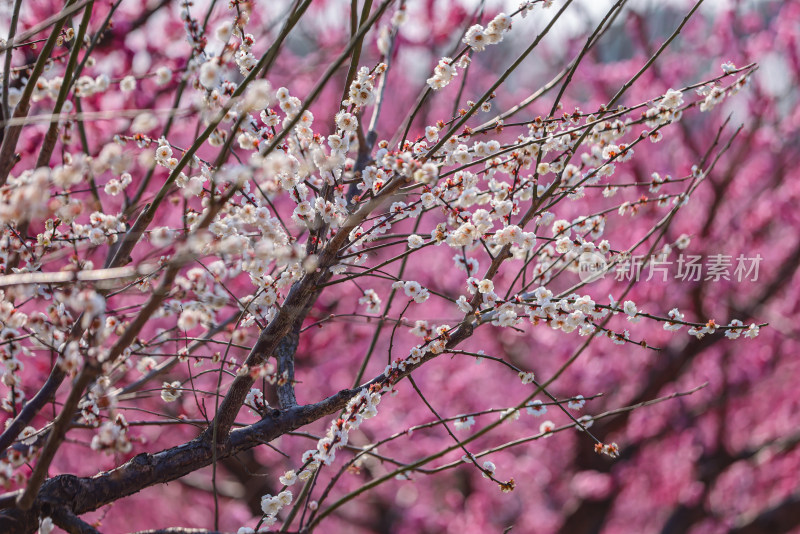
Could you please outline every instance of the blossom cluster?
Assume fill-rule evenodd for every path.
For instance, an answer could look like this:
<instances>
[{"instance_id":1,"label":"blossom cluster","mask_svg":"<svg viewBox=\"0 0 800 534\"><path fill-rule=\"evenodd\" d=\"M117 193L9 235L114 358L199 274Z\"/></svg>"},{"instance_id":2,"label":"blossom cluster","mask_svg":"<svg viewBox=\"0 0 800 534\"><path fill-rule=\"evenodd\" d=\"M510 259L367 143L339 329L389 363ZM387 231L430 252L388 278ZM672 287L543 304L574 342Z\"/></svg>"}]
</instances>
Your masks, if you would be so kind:
<instances>
[{"instance_id":1,"label":"blossom cluster","mask_svg":"<svg viewBox=\"0 0 800 534\"><path fill-rule=\"evenodd\" d=\"M683 331L700 340L747 340L763 334L756 307L705 307L640 295L632 278L588 282L580 277L583 258L590 257L620 271L633 262L654 269L701 240L690 240L684 210L706 205L708 191L725 198L715 168L730 146L724 124L685 158L652 158L663 146L665 154L702 113L718 110L752 80L755 67L723 63L722 71L690 82L636 83L642 73L634 71L616 96L573 106L581 97L563 89L546 104L536 102L546 91L509 109L502 73L495 84L483 84L491 54L526 36L508 33L538 4L548 7L554 2L533 0L509 14L480 9L460 22L453 57L430 56L435 66L414 108L404 115L404 97L412 78L395 52L416 37L406 21L415 7L399 1L389 21L381 15L391 2L352 14L350 34L321 78L316 63L305 72L282 54L306 53L306 44L284 39L311 3L301 2L280 21L253 3L231 1L221 17L212 5L205 18L191 1L180 5L179 44L156 52L151 42L125 59L123 69L100 38L113 27L97 28L95 38L69 27L56 31L54 55L45 68L23 65L8 74L6 101L15 118L36 109L19 133L4 126L3 155L0 194L0 358L9 447L0 458L0 485L24 487L30 468L49 470L39 451L63 438L51 435L50 403L71 434L64 447L86 447L116 461L145 444L158 418L190 433L197 426L210 429L233 413L222 432L257 432L256 420L293 416L301 399L315 420L339 412L322 437L308 433L290 437L317 441L313 449L282 442L292 469L280 468L280 490L259 488L262 530L312 514L330 497L316 482L362 468L380 437L356 431L375 414L384 393L405 394L403 381L414 373L414 390L436 416L429 428L468 431L485 412L512 422L524 413L541 419L537 440L574 427L604 455L618 458L619 446L601 443L589 431L599 418L569 412L583 409L589 394L561 397L543 374L565 375L553 362L576 360L563 352L569 334L585 348L597 337L645 351L663 347L667 333ZM447 370L447 382L429 403L424 365L443 354L472 357L512 369L518 379L471 377L468 392L484 381L486 398L502 394L501 409L462 408L455 400L477 405L479 395L448 398L463 370ZM494 482L497 465L467 451L474 436L464 433L465 460ZM549 87L576 77L591 42ZM519 347L543 344L554 357L539 362ZM482 349L474 354L455 348L474 335ZM15 43L9 53L16 63L33 43ZM398 460L394 479L409 479L414 471ZM455 27L425 36L443 46ZM336 458L362 450L337 473ZM454 81L462 82L457 98L442 90ZM320 44L316 61L329 62L328 47ZM770 210L748 210L747 225ZM309 39L325 42L327 32L308 32ZM135 29L122 48L139 46ZM437 414L439 403L463 415ZM500 485L504 493L517 487L513 479ZM40 517L42 532L52 528L52 520ZM67 401L68 389L89 381ZM356 435L374 442L355 448ZM505 401L523 388L523 401ZM376 421L378 435L392 424ZM346 67L345 83L331 90ZM364 31L384 23L375 36ZM399 74L404 90L392 87Z\"/></svg>"}]
</instances>

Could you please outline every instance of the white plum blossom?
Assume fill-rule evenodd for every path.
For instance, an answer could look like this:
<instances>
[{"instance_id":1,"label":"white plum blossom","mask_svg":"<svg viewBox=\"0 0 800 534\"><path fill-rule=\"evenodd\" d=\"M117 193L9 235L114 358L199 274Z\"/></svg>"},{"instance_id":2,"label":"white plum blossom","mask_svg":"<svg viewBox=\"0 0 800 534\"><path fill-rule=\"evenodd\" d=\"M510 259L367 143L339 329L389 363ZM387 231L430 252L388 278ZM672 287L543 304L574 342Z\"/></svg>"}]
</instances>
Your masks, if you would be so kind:
<instances>
[{"instance_id":1,"label":"white plum blossom","mask_svg":"<svg viewBox=\"0 0 800 534\"><path fill-rule=\"evenodd\" d=\"M638 321L637 315L639 312L634 302L630 300L626 300L623 304L623 310L628 316L628 320L634 322Z\"/></svg>"},{"instance_id":2,"label":"white plum blossom","mask_svg":"<svg viewBox=\"0 0 800 534\"><path fill-rule=\"evenodd\" d=\"M578 395L571 400L567 404L570 409L577 410L582 409L585 404L585 400L583 395Z\"/></svg>"},{"instance_id":3,"label":"white plum blossom","mask_svg":"<svg viewBox=\"0 0 800 534\"><path fill-rule=\"evenodd\" d=\"M377 293L372 289L368 289L364 291L364 295L358 300L359 304L366 305L366 312L375 314L380 313L381 300Z\"/></svg>"},{"instance_id":4,"label":"white plum blossom","mask_svg":"<svg viewBox=\"0 0 800 534\"><path fill-rule=\"evenodd\" d=\"M156 70L155 77L158 85L162 86L167 84L171 81L173 73L171 69L166 66L161 66Z\"/></svg>"},{"instance_id":5,"label":"white plum blossom","mask_svg":"<svg viewBox=\"0 0 800 534\"><path fill-rule=\"evenodd\" d=\"M583 431L591 427L594 423L594 418L590 415L585 415L578 418L577 419L578 424L575 425L575 428L580 431Z\"/></svg>"},{"instance_id":6,"label":"white plum blossom","mask_svg":"<svg viewBox=\"0 0 800 534\"><path fill-rule=\"evenodd\" d=\"M475 424L475 420L473 416L462 416L454 421L453 426L455 430L462 431L467 430Z\"/></svg>"},{"instance_id":7,"label":"white plum blossom","mask_svg":"<svg viewBox=\"0 0 800 534\"><path fill-rule=\"evenodd\" d=\"M203 64L200 69L199 81L202 86L209 90L215 89L219 83L220 71L219 65L216 59L214 57Z\"/></svg>"},{"instance_id":8,"label":"white plum blossom","mask_svg":"<svg viewBox=\"0 0 800 534\"><path fill-rule=\"evenodd\" d=\"M483 26L477 24L470 27L467 31L462 41L474 50L479 52L484 50L488 42Z\"/></svg>"},{"instance_id":9,"label":"white plum blossom","mask_svg":"<svg viewBox=\"0 0 800 534\"><path fill-rule=\"evenodd\" d=\"M444 57L440 59L438 64L434 70L434 75L426 81L427 83L432 89L437 90L442 89L448 85L457 75L457 71L456 67L452 65L452 59L448 57Z\"/></svg>"},{"instance_id":10,"label":"white plum blossom","mask_svg":"<svg viewBox=\"0 0 800 534\"><path fill-rule=\"evenodd\" d=\"M539 428L539 432L547 437L551 436L555 428L555 424L550 420L546 420L540 424Z\"/></svg>"},{"instance_id":11,"label":"white plum blossom","mask_svg":"<svg viewBox=\"0 0 800 534\"><path fill-rule=\"evenodd\" d=\"M290 486L294 484L299 480L294 470L289 470L281 476L279 480L282 484L286 486Z\"/></svg>"},{"instance_id":12,"label":"white plum blossom","mask_svg":"<svg viewBox=\"0 0 800 534\"><path fill-rule=\"evenodd\" d=\"M404 282L395 282L392 287L402 288L406 296L410 297L412 299L417 303L425 302L430 296L429 291L416 281L408 281Z\"/></svg>"},{"instance_id":13,"label":"white plum blossom","mask_svg":"<svg viewBox=\"0 0 800 534\"><path fill-rule=\"evenodd\" d=\"M494 285L492 280L488 279L485 279L478 282L477 287L478 292L482 294L491 293L494 289Z\"/></svg>"},{"instance_id":14,"label":"white plum blossom","mask_svg":"<svg viewBox=\"0 0 800 534\"><path fill-rule=\"evenodd\" d=\"M494 463L490 461L485 461L483 464L483 476L488 479L488 476L492 474L496 471L496 467Z\"/></svg>"},{"instance_id":15,"label":"white plum blossom","mask_svg":"<svg viewBox=\"0 0 800 534\"><path fill-rule=\"evenodd\" d=\"M181 381L174 381L172 382L163 382L162 386L161 395L162 400L166 402L173 402L177 400L181 395L181 391L180 389L181 385Z\"/></svg>"},{"instance_id":16,"label":"white plum blossom","mask_svg":"<svg viewBox=\"0 0 800 534\"><path fill-rule=\"evenodd\" d=\"M418 235L412 233L407 239L409 248L414 249L420 248L424 243L424 239Z\"/></svg>"},{"instance_id":17,"label":"white plum blossom","mask_svg":"<svg viewBox=\"0 0 800 534\"><path fill-rule=\"evenodd\" d=\"M760 329L760 327L754 323L751 323L747 330L745 331L744 336L748 338L753 339L758 336Z\"/></svg>"},{"instance_id":18,"label":"white plum blossom","mask_svg":"<svg viewBox=\"0 0 800 534\"><path fill-rule=\"evenodd\" d=\"M120 84L120 88L122 92L126 93L130 93L136 89L136 79L134 76L128 75L121 80Z\"/></svg>"},{"instance_id":19,"label":"white plum blossom","mask_svg":"<svg viewBox=\"0 0 800 534\"><path fill-rule=\"evenodd\" d=\"M661 101L662 106L668 109L674 109L680 107L683 103L683 96L682 92L670 88L666 92Z\"/></svg>"},{"instance_id":20,"label":"white plum blossom","mask_svg":"<svg viewBox=\"0 0 800 534\"><path fill-rule=\"evenodd\" d=\"M534 400L526 404L526 410L528 414L538 417L545 414L547 411L547 406L543 404L541 400Z\"/></svg>"},{"instance_id":21,"label":"white plum blossom","mask_svg":"<svg viewBox=\"0 0 800 534\"><path fill-rule=\"evenodd\" d=\"M663 329L669 331L676 331L681 329L683 325L678 322L684 320L684 316L677 308L673 308L668 314L668 315L672 321L666 321L663 325Z\"/></svg>"},{"instance_id":22,"label":"white plum blossom","mask_svg":"<svg viewBox=\"0 0 800 534\"><path fill-rule=\"evenodd\" d=\"M521 379L523 384L529 384L534 382L535 376L534 378L534 373L530 372L522 372L522 371L518 373Z\"/></svg>"}]
</instances>

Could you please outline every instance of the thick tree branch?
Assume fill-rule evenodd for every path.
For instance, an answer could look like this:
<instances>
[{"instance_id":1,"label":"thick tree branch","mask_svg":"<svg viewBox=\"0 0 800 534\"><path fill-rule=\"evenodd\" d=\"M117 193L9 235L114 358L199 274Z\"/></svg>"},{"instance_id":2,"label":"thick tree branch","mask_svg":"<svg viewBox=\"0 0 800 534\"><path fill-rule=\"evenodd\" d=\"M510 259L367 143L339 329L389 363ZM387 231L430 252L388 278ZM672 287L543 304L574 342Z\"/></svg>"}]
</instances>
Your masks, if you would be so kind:
<instances>
[{"instance_id":1,"label":"thick tree branch","mask_svg":"<svg viewBox=\"0 0 800 534\"><path fill-rule=\"evenodd\" d=\"M290 332L283 337L275 352L278 365L278 371L279 377L277 389L277 394L281 409L287 409L297 405L297 402L294 390L294 358L299 342L299 334L305 314L297 319L294 326Z\"/></svg>"},{"instance_id":2,"label":"thick tree branch","mask_svg":"<svg viewBox=\"0 0 800 534\"><path fill-rule=\"evenodd\" d=\"M29 479L24 493L20 497L17 504L20 509L26 510L30 508L39 488L46 478L49 467L65 435L84 390L96 376L99 370L99 365L95 362L87 362L77 379L49 435L42 453L39 458L33 473Z\"/></svg>"},{"instance_id":3,"label":"thick tree branch","mask_svg":"<svg viewBox=\"0 0 800 534\"><path fill-rule=\"evenodd\" d=\"M0 436L0 453L5 451L11 446L22 431L28 424L44 406L49 401L54 398L55 394L65 377L65 374L59 366L54 366L50 374L44 384L39 390L25 405L17 416Z\"/></svg>"},{"instance_id":4,"label":"thick tree branch","mask_svg":"<svg viewBox=\"0 0 800 534\"><path fill-rule=\"evenodd\" d=\"M196 438L188 443L156 453L139 454L121 466L93 477L77 477L73 475L60 475L45 481L28 511L14 508L4 510L0 515L0 532L11 534L34 532L38 527L38 517L42 514L46 515L57 508L67 507L75 516L83 514L154 485L171 481L211 464L213 460L213 450L210 442L201 438ZM284 411L275 410L264 419L247 427L232 431L225 442L217 445L217 458L224 458L273 440L280 436L343 409L359 389L344 390L316 404L295 407ZM0 501L6 501L5 496L0 496Z\"/></svg>"},{"instance_id":5,"label":"thick tree branch","mask_svg":"<svg viewBox=\"0 0 800 534\"><path fill-rule=\"evenodd\" d=\"M75 0L68 0L63 10L56 20L51 33L44 45L19 101L14 109L13 120L27 117L31 104L35 83L42 73L64 25L69 8L74 4ZM10 171L17 162L17 158L14 153L24 124L15 124L6 128L0 149L0 186L5 185ZM19 35L16 40L20 41L24 38ZM7 47L13 46L13 43L7 43ZM86 5L84 1L81 6Z\"/></svg>"},{"instance_id":6,"label":"thick tree branch","mask_svg":"<svg viewBox=\"0 0 800 534\"><path fill-rule=\"evenodd\" d=\"M63 106L72 85L76 78L75 68L77 64L78 56L82 47L94 5L94 0L89 0L85 7L76 38L71 51L60 88L53 111L53 115L59 115L62 111ZM53 121L50 124L42 142L41 148L36 163L36 168L41 167L48 166L52 153L55 148L58 139L59 121Z\"/></svg>"},{"instance_id":7,"label":"thick tree branch","mask_svg":"<svg viewBox=\"0 0 800 534\"><path fill-rule=\"evenodd\" d=\"M64 508L59 508L54 511L51 517L55 524L71 534L101 534L98 530L89 524L85 522L68 510Z\"/></svg>"}]
</instances>

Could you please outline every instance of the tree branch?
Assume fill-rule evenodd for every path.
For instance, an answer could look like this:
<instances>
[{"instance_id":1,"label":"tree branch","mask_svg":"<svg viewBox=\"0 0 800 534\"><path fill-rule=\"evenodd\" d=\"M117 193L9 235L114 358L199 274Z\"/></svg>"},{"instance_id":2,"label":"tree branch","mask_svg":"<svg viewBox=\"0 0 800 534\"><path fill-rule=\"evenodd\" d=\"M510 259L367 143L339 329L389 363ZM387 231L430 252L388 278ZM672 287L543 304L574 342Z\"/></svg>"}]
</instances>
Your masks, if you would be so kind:
<instances>
[{"instance_id":1,"label":"tree branch","mask_svg":"<svg viewBox=\"0 0 800 534\"><path fill-rule=\"evenodd\" d=\"M285 335L279 344L275 352L278 365L278 378L277 394L281 409L285 410L297 405L297 402L294 390L294 356L299 343L299 334L305 314L296 320L291 332Z\"/></svg>"},{"instance_id":2,"label":"tree branch","mask_svg":"<svg viewBox=\"0 0 800 534\"><path fill-rule=\"evenodd\" d=\"M212 443L199 437L185 444L156 453L141 453L121 466L93 477L77 477L73 475L60 475L47 480L40 489L29 510L14 508L4 510L0 515L0 532L12 534L34 532L38 527L38 516L57 507L65 507L77 516L86 513L151 486L175 480L212 463L213 454ZM344 390L315 404L295 407L284 411L275 410L264 419L247 427L232 431L225 442L217 445L217 458L224 458L273 440L278 437L344 408L348 402L359 390ZM8 501L3 494L0 502Z\"/></svg>"},{"instance_id":3,"label":"tree branch","mask_svg":"<svg viewBox=\"0 0 800 534\"><path fill-rule=\"evenodd\" d=\"M52 32L44 45L18 103L14 108L13 119L26 118L30 109L31 101L37 80L44 71L45 66L55 45L66 19L75 0L68 0L55 22ZM17 161L14 151L23 128L23 124L15 125L5 128L2 144L0 148L0 186L5 185L9 173ZM17 37L16 41L23 41L23 35ZM7 43L5 47L11 47L14 43ZM79 5L82 7L87 2L83 2Z\"/></svg>"},{"instance_id":4,"label":"tree branch","mask_svg":"<svg viewBox=\"0 0 800 534\"><path fill-rule=\"evenodd\" d=\"M63 508L58 508L53 513L51 517L55 524L71 534L101 534L98 530L89 524L79 518L67 509Z\"/></svg>"}]
</instances>

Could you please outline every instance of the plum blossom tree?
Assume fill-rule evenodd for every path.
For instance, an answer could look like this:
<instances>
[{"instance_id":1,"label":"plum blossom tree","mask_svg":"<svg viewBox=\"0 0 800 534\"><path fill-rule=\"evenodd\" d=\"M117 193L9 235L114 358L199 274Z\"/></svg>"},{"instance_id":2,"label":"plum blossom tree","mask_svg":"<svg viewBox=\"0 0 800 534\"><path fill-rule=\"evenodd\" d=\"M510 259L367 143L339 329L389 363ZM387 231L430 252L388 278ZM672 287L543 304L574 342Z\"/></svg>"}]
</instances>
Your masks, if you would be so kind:
<instances>
[{"instance_id":1,"label":"plum blossom tree","mask_svg":"<svg viewBox=\"0 0 800 534\"><path fill-rule=\"evenodd\" d=\"M794 514L798 435L790 390L795 376L797 285L797 95L792 89L800 76L796 1L707 8L701 2L655 7L608 1L595 16L571 0L529 0L513 6L399 0L336 2L113 2L26 3L16 0L7 8L0 156L0 308L4 425L0 439L0 528L4 532L259 532L486 532L790 532L800 527Z\"/></svg>"}]
</instances>

